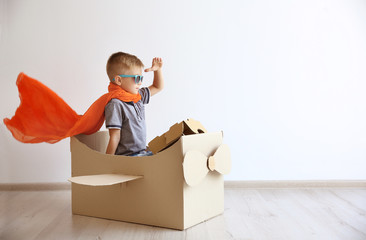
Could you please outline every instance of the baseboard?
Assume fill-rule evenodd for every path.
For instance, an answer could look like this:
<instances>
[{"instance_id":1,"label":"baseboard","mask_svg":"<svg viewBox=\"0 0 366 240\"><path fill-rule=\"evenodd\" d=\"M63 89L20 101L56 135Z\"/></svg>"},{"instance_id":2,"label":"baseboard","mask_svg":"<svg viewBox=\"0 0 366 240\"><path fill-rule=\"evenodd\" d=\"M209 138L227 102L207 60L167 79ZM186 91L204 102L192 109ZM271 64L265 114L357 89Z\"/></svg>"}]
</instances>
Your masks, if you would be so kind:
<instances>
[{"instance_id":1,"label":"baseboard","mask_svg":"<svg viewBox=\"0 0 366 240\"><path fill-rule=\"evenodd\" d=\"M225 181L225 188L255 188L253 189L260 188L366 188L366 180L260 180L256 181Z\"/></svg>"},{"instance_id":2,"label":"baseboard","mask_svg":"<svg viewBox=\"0 0 366 240\"><path fill-rule=\"evenodd\" d=\"M43 191L62 190L70 190L71 188L71 184L67 182L62 182L60 183L0 183L0 191Z\"/></svg>"},{"instance_id":3,"label":"baseboard","mask_svg":"<svg viewBox=\"0 0 366 240\"><path fill-rule=\"evenodd\" d=\"M253 189L268 188L366 188L366 180L265 180L251 181L247 180L245 181L225 181L224 185L226 189L241 188ZM62 182L60 183L0 183L0 191L41 191L64 190L71 190L71 184L67 182Z\"/></svg>"}]
</instances>

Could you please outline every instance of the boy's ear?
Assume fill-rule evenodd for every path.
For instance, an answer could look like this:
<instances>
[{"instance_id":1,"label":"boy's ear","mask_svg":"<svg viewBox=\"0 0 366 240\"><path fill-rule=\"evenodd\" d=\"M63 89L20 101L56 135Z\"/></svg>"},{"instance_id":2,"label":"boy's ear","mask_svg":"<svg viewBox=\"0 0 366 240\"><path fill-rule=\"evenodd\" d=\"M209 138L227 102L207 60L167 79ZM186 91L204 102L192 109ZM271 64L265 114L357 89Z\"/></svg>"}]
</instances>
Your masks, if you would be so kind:
<instances>
[{"instance_id":1,"label":"boy's ear","mask_svg":"<svg viewBox=\"0 0 366 240\"><path fill-rule=\"evenodd\" d=\"M112 80L112 82L120 86L122 82L122 78L119 76L117 74L114 78L114 80Z\"/></svg>"}]
</instances>

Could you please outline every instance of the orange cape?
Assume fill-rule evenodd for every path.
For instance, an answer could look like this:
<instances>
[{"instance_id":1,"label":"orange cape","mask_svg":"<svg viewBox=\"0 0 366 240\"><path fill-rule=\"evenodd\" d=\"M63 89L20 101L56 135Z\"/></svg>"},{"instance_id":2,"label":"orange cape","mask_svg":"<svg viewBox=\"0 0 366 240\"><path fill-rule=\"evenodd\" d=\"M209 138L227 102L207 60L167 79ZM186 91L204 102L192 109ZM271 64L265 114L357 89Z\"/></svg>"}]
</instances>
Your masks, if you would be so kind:
<instances>
[{"instance_id":1,"label":"orange cape","mask_svg":"<svg viewBox=\"0 0 366 240\"><path fill-rule=\"evenodd\" d=\"M20 72L16 83L18 88L20 100L20 104L16 111L15 115L11 119L5 118L3 122L11 132L16 140L25 143L41 143L39 142L55 143L65 138L80 134L91 134L98 131L104 123L104 109L106 105L113 97L125 102L138 102L141 98L141 94L132 94L124 90L111 82L108 88L108 92L95 101L83 115L79 115L61 98L54 92L40 82Z\"/></svg>"}]
</instances>

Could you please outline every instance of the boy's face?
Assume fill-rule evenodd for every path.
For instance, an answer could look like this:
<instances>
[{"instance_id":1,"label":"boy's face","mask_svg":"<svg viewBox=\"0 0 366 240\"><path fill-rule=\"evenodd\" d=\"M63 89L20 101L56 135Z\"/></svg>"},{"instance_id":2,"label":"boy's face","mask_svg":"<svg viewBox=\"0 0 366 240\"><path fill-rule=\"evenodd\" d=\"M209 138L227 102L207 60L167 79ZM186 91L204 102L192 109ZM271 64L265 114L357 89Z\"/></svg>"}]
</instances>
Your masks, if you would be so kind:
<instances>
[{"instance_id":1,"label":"boy's face","mask_svg":"<svg viewBox=\"0 0 366 240\"><path fill-rule=\"evenodd\" d=\"M142 82L141 82L137 84L135 83L135 79L132 77L121 77L117 75L116 77L115 75L115 81L114 83L118 85L126 91L131 93L133 94L137 94L141 86ZM140 67L131 67L130 69L120 74L122 75L142 75L142 68Z\"/></svg>"}]
</instances>

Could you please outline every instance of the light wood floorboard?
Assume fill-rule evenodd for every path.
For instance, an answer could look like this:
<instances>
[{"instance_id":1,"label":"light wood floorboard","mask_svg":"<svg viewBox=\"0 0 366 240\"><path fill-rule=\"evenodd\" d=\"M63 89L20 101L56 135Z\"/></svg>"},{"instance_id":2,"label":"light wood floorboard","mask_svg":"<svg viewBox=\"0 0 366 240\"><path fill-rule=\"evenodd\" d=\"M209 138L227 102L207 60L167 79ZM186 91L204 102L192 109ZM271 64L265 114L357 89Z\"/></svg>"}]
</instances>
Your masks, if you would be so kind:
<instances>
[{"instance_id":1,"label":"light wood floorboard","mask_svg":"<svg viewBox=\"0 0 366 240\"><path fill-rule=\"evenodd\" d=\"M174 230L128 223L75 215L71 214L71 195L70 190L47 191L0 191L0 240L32 239L39 240L77 239L108 240L119 239L176 240L180 239L199 240L224 240L228 239L243 240L288 240L292 239L301 240L366 240L366 188L333 188L321 189L317 188L301 189L249 189L234 188L225 190L225 210L224 214L183 231Z\"/></svg>"}]
</instances>

